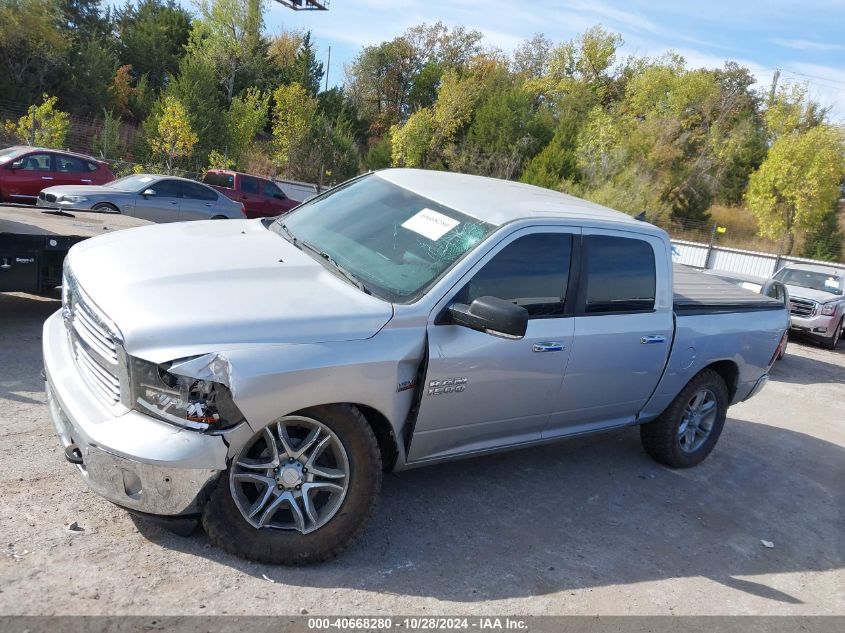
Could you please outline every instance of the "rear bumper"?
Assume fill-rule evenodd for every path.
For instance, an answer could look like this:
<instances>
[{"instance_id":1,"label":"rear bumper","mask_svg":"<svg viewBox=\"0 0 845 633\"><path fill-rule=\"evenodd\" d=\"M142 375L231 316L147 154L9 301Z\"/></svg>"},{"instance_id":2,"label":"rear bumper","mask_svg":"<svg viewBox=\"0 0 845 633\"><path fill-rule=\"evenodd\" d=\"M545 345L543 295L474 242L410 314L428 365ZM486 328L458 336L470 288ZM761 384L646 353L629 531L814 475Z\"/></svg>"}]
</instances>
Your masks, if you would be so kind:
<instances>
[{"instance_id":1,"label":"rear bumper","mask_svg":"<svg viewBox=\"0 0 845 633\"><path fill-rule=\"evenodd\" d=\"M174 427L132 410L119 416L106 409L89 390L77 371L60 313L56 312L45 322L43 336L46 388L49 412L62 447L76 457L76 468L92 490L116 504L145 513L160 515L179 515L196 513L200 508L206 487L212 484L226 465L227 447L220 436L207 435Z\"/></svg>"}]
</instances>

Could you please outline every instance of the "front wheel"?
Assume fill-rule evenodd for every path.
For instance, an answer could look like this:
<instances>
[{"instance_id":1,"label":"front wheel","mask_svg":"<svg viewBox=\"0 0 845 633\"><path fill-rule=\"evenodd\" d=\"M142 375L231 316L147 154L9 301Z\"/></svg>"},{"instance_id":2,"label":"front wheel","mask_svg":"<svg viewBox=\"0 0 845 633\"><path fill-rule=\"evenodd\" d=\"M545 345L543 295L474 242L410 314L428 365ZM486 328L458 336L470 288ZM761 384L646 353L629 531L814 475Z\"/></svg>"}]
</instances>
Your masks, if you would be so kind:
<instances>
[{"instance_id":1,"label":"front wheel","mask_svg":"<svg viewBox=\"0 0 845 633\"><path fill-rule=\"evenodd\" d=\"M345 405L334 405L315 408L281 418L257 433L247 442L219 480L204 510L203 525L210 538L216 545L237 556L265 563L299 565L325 561L338 555L358 537L373 511L380 488L382 471L379 449L371 427L357 408Z\"/></svg>"},{"instance_id":2,"label":"front wheel","mask_svg":"<svg viewBox=\"0 0 845 633\"><path fill-rule=\"evenodd\" d=\"M119 213L119 210L116 206L109 203L102 202L96 204L92 206L92 211L102 212L107 213Z\"/></svg>"},{"instance_id":3,"label":"front wheel","mask_svg":"<svg viewBox=\"0 0 845 633\"><path fill-rule=\"evenodd\" d=\"M835 350L840 340L842 334L843 326L845 326L845 316L839 322L833 333L830 337L823 339L823 344L826 348L831 350Z\"/></svg>"},{"instance_id":4,"label":"front wheel","mask_svg":"<svg viewBox=\"0 0 845 633\"><path fill-rule=\"evenodd\" d=\"M729 403L728 390L722 376L710 369L705 369L695 376L678 395L664 412L654 421L640 426L641 440L645 451L657 461L673 468L685 468L695 466L704 460L714 448L723 428Z\"/></svg>"}]
</instances>

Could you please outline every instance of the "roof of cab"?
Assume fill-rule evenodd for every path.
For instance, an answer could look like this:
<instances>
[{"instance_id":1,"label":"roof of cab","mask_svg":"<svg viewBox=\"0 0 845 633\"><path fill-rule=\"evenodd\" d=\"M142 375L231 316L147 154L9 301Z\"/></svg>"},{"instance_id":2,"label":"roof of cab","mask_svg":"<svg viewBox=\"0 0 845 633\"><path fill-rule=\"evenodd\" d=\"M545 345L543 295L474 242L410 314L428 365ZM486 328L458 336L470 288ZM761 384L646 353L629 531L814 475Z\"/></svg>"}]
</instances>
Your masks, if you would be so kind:
<instances>
[{"instance_id":1,"label":"roof of cab","mask_svg":"<svg viewBox=\"0 0 845 633\"><path fill-rule=\"evenodd\" d=\"M783 268L802 270L821 273L831 275L841 276L844 272L840 264L833 264L829 265L819 264L814 264L799 262L791 262L786 264Z\"/></svg>"},{"instance_id":2,"label":"roof of cab","mask_svg":"<svg viewBox=\"0 0 845 633\"><path fill-rule=\"evenodd\" d=\"M379 177L438 203L494 225L499 225L526 218L547 218L592 220L629 223L643 228L649 225L621 212L566 194L527 184L485 177L449 172L399 168L376 171Z\"/></svg>"}]
</instances>

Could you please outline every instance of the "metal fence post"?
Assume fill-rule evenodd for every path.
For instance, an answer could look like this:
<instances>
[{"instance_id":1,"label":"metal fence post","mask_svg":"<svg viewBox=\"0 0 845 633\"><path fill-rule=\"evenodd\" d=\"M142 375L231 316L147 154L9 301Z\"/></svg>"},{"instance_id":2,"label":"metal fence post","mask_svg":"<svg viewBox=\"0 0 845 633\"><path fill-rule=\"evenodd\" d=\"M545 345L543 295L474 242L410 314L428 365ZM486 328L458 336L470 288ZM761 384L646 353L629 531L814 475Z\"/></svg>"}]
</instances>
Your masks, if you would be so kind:
<instances>
[{"instance_id":1,"label":"metal fence post","mask_svg":"<svg viewBox=\"0 0 845 633\"><path fill-rule=\"evenodd\" d=\"M715 242L718 223L714 223L707 249L704 265L705 270L710 269L711 267L711 260L712 254L714 250L714 242Z\"/></svg>"}]
</instances>

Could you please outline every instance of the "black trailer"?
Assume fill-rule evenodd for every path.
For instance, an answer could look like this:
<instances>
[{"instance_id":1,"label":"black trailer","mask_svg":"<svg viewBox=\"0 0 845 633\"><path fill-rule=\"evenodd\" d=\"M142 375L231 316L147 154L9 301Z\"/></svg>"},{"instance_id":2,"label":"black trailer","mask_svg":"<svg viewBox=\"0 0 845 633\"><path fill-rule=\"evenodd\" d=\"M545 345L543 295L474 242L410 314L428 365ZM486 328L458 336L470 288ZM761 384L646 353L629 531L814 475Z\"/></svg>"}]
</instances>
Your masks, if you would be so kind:
<instances>
[{"instance_id":1,"label":"black trailer","mask_svg":"<svg viewBox=\"0 0 845 633\"><path fill-rule=\"evenodd\" d=\"M44 210L36 208L0 206L0 292L26 292L36 294L49 293L61 284L63 260L71 246L82 240L111 231L146 225L150 222L114 213L104 213L84 211L63 212Z\"/></svg>"}]
</instances>

